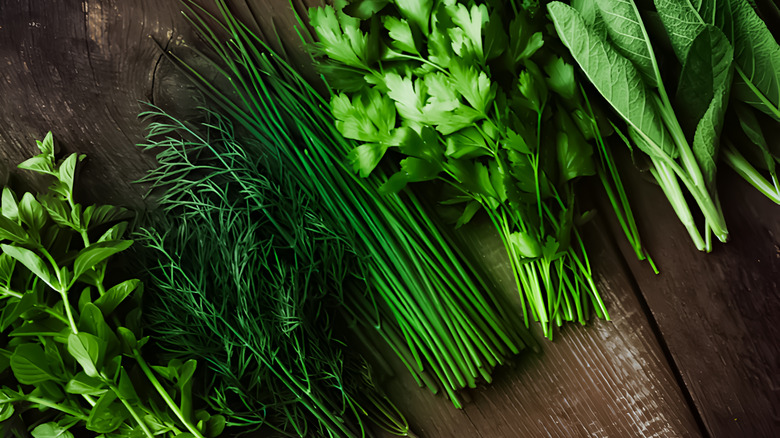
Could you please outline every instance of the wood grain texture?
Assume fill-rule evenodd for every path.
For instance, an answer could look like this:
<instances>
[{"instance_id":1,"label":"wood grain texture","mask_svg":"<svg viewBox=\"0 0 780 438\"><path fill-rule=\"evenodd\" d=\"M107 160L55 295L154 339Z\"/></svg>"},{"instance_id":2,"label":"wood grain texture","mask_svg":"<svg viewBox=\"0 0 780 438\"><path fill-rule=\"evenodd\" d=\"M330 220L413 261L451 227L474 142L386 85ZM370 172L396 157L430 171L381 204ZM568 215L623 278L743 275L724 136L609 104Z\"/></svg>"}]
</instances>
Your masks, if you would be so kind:
<instances>
[{"instance_id":1,"label":"wood grain texture","mask_svg":"<svg viewBox=\"0 0 780 438\"><path fill-rule=\"evenodd\" d=\"M514 437L521 436L544 437L688 437L701 436L700 431L632 288L631 281L620 256L605 231L605 224L598 222L586 226L587 240L602 293L613 321L595 320L585 327L574 324L564 325L551 343L537 333L541 353L523 353L513 365L497 370L493 384L480 387L468 393L472 401L460 412L425 391L412 391L413 382L403 377L398 385L387 389L407 413L415 431L424 437ZM469 245L481 255L503 292L516 297L509 266L497 235L484 223L465 230Z\"/></svg>"},{"instance_id":2,"label":"wood grain texture","mask_svg":"<svg viewBox=\"0 0 780 438\"><path fill-rule=\"evenodd\" d=\"M776 437L780 432L780 395L778 391L780 363L780 329L777 324L780 319L780 206L774 204L724 166L717 183L730 234L730 241L725 244L715 242L712 254L697 252L660 190L640 177L637 172L627 172L627 181L635 203L635 212L640 220L640 231L662 274L655 276L646 264L636 261L627 245L620 245L666 345L705 425L707 433L713 437ZM618 225L611 223L616 233Z\"/></svg>"},{"instance_id":3,"label":"wood grain texture","mask_svg":"<svg viewBox=\"0 0 780 438\"><path fill-rule=\"evenodd\" d=\"M521 355L513 366L497 370L494 383L469 392L473 402L458 412L445 400L413 387L411 379L402 374L387 383L387 390L406 413L420 437L482 437L697 436L701 434L684 393L689 390L712 436L760 436L777 428L776 380L778 328L771 326L780 314L777 293L777 243L780 224L776 212L739 184L724 187L727 201L741 206L728 214L734 242L718 247L715 254L705 256L692 251L682 228L674 232L674 220L665 219L642 228L664 275L650 276L646 265L633 262L632 252L626 252L631 272L612 245L604 224L598 222L586 230L593 248L592 256L613 322L595 321L587 327L565 326L554 342L540 341L542 353ZM0 13L0 167L12 168L35 151L34 141L51 129L64 150L85 153L90 157L83 167L81 197L138 207L145 188L132 184L155 161L134 145L143 138L143 122L137 118L143 100L185 110L201 100L161 58L152 38L170 49L197 42L181 14L178 0L103 0L39 2L3 0ZM287 0L253 1L253 8L237 2L243 15L255 17L270 36L274 25L290 51L301 53L289 26L293 22ZM499 287L514 295L507 265L499 262L504 253L485 227L466 233L494 269ZM653 195L653 190L639 191L635 198L647 196L638 212L640 217L664 216L665 200ZM667 345L687 386L680 388L662 346ZM656 320L664 337L659 343L652 327ZM640 296L634 286L632 274L639 280ZM648 316L642 305L644 299L652 311Z\"/></svg>"}]
</instances>

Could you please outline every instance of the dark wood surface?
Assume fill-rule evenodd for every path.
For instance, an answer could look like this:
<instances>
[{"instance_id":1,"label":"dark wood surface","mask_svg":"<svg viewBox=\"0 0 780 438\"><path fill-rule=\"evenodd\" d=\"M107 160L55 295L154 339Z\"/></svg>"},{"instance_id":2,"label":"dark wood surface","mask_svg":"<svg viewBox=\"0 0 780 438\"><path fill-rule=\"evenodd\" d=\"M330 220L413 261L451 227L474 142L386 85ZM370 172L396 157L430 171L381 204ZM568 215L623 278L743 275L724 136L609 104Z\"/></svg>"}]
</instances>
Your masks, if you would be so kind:
<instances>
[{"instance_id":1,"label":"dark wood surface","mask_svg":"<svg viewBox=\"0 0 780 438\"><path fill-rule=\"evenodd\" d=\"M566 325L551 343L538 336L541 352L521 355L514 363L497 371L494 383L469 392L471 402L459 412L445 400L418 389L401 371L384 383L387 391L407 416L420 437L674 437L678 436L769 437L780 435L778 373L780 246L780 208L750 189L726 170L719 181L732 239L728 244L716 244L712 254L696 253L659 190L633 172L627 173L643 235L663 274L654 276L646 263L637 262L622 240L600 197L601 216L584 230L612 321L594 321L586 327ZM153 159L134 146L142 139L144 124L137 117L143 100L183 110L199 103L189 88L161 58L154 41L175 50L196 42L177 1L109 0L38 2L2 0L0 10L0 179L35 151L34 141L52 129L62 149L88 154L81 176L82 197L141 208L145 188L131 183L154 164ZM488 227L475 227L468 232L469 244L490 262L497 285L514 296L502 249ZM241 2L241 13L256 17L267 32L273 25L288 37L292 19L287 0L256 1L251 9Z\"/></svg>"}]
</instances>

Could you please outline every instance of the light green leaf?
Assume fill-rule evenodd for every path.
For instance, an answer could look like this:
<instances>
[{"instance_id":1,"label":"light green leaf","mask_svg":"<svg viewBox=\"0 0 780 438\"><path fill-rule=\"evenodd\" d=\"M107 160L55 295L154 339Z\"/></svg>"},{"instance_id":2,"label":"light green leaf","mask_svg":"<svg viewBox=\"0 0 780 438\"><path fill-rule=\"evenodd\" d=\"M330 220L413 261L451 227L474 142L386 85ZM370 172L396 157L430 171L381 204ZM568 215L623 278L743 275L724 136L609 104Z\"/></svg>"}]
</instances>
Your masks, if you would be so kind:
<instances>
[{"instance_id":1,"label":"light green leaf","mask_svg":"<svg viewBox=\"0 0 780 438\"><path fill-rule=\"evenodd\" d=\"M120 252L125 250L131 246L133 242L130 240L120 240L118 241L112 241L96 243L88 247L81 250L76 257L74 265L74 273L73 277L74 281L87 271L93 268L98 264L108 258Z\"/></svg>"},{"instance_id":2,"label":"light green leaf","mask_svg":"<svg viewBox=\"0 0 780 438\"><path fill-rule=\"evenodd\" d=\"M27 225L31 229L37 231L41 230L45 224L48 216L44 208L35 198L31 193L27 192L24 195L18 205L19 216L22 222Z\"/></svg>"},{"instance_id":3,"label":"light green leaf","mask_svg":"<svg viewBox=\"0 0 780 438\"><path fill-rule=\"evenodd\" d=\"M78 154L74 154L69 155L60 165L59 170L59 177L60 181L64 183L68 188L71 193L73 190L74 178L76 165L78 160Z\"/></svg>"},{"instance_id":4,"label":"light green leaf","mask_svg":"<svg viewBox=\"0 0 780 438\"><path fill-rule=\"evenodd\" d=\"M527 258L539 258L542 254L542 249L537 239L528 233L520 231L510 233L509 238L509 243L513 246L514 250L520 257Z\"/></svg>"},{"instance_id":5,"label":"light green leaf","mask_svg":"<svg viewBox=\"0 0 780 438\"><path fill-rule=\"evenodd\" d=\"M47 381L57 379L52 370L43 349L40 345L31 343L25 343L17 346L10 360L12 370L17 380L23 384L35 385Z\"/></svg>"},{"instance_id":6,"label":"light green leaf","mask_svg":"<svg viewBox=\"0 0 780 438\"><path fill-rule=\"evenodd\" d=\"M43 141L35 141L43 155L47 155L50 156L54 155L54 143L52 131L48 131Z\"/></svg>"},{"instance_id":7,"label":"light green leaf","mask_svg":"<svg viewBox=\"0 0 780 438\"><path fill-rule=\"evenodd\" d=\"M78 362L82 367L87 376L92 377L99 377L99 372L97 368L99 364L99 359L101 352L101 343L99 338L88 333L81 332L77 334L71 333L68 338L68 343L67 347L68 351Z\"/></svg>"},{"instance_id":8,"label":"light green leaf","mask_svg":"<svg viewBox=\"0 0 780 438\"><path fill-rule=\"evenodd\" d=\"M368 39L366 34L360 31L360 20L345 14L341 10L337 11L330 6L315 8L310 8L309 13L310 22L316 33L319 41L315 47L332 59L350 66L361 68L367 68L368 48Z\"/></svg>"},{"instance_id":9,"label":"light green leaf","mask_svg":"<svg viewBox=\"0 0 780 438\"><path fill-rule=\"evenodd\" d=\"M348 154L347 159L351 164L354 172L358 172L360 176L364 178L368 177L381 160L387 150L387 146L375 143L366 143L356 147Z\"/></svg>"},{"instance_id":10,"label":"light green leaf","mask_svg":"<svg viewBox=\"0 0 780 438\"><path fill-rule=\"evenodd\" d=\"M0 214L13 221L16 221L18 218L18 201L13 191L8 187L4 187L2 191L2 210Z\"/></svg>"},{"instance_id":11,"label":"light green leaf","mask_svg":"<svg viewBox=\"0 0 780 438\"><path fill-rule=\"evenodd\" d=\"M629 60L618 53L609 43L598 37L592 30L588 28L582 18L576 10L560 2L551 2L548 7L557 32L562 41L570 50L573 56L587 77L624 120L637 131L642 133L651 143L642 142L638 145L646 153L652 156L668 155L674 158L677 154L676 148L667 132L651 98L650 92L642 80L639 72Z\"/></svg>"},{"instance_id":12,"label":"light green leaf","mask_svg":"<svg viewBox=\"0 0 780 438\"><path fill-rule=\"evenodd\" d=\"M9 240L16 243L26 243L29 237L23 228L16 222L0 214L0 240Z\"/></svg>"},{"instance_id":13,"label":"light green leaf","mask_svg":"<svg viewBox=\"0 0 780 438\"><path fill-rule=\"evenodd\" d=\"M45 263L39 256L32 251L25 248L8 245L4 244L0 244L0 248L2 251L20 262L32 272L51 287L56 290L60 287L56 278L54 277Z\"/></svg>"},{"instance_id":14,"label":"light green leaf","mask_svg":"<svg viewBox=\"0 0 780 438\"><path fill-rule=\"evenodd\" d=\"M34 429L30 432L33 438L74 438L73 434L65 428L59 425L55 422L47 422L39 425Z\"/></svg>"},{"instance_id":15,"label":"light green leaf","mask_svg":"<svg viewBox=\"0 0 780 438\"><path fill-rule=\"evenodd\" d=\"M433 0L393 0L393 2L398 8L402 16L411 22L417 25L423 35L427 35L429 32L430 17L433 4Z\"/></svg>"},{"instance_id":16,"label":"light green leaf","mask_svg":"<svg viewBox=\"0 0 780 438\"><path fill-rule=\"evenodd\" d=\"M71 214L68 206L64 200L50 196L45 196L41 198L41 203L49 215L56 224L60 226L69 228L72 227L71 220Z\"/></svg>"},{"instance_id":17,"label":"light green leaf","mask_svg":"<svg viewBox=\"0 0 780 438\"><path fill-rule=\"evenodd\" d=\"M412 31L407 20L394 17L385 14L382 18L382 22L384 26L388 31L389 36L391 39L391 46L401 51L404 51L412 54L419 55Z\"/></svg>"},{"instance_id":18,"label":"light green leaf","mask_svg":"<svg viewBox=\"0 0 780 438\"><path fill-rule=\"evenodd\" d=\"M29 158L17 166L19 169L28 170L40 173L47 174L54 174L53 169L52 161L50 158L40 155Z\"/></svg>"}]
</instances>

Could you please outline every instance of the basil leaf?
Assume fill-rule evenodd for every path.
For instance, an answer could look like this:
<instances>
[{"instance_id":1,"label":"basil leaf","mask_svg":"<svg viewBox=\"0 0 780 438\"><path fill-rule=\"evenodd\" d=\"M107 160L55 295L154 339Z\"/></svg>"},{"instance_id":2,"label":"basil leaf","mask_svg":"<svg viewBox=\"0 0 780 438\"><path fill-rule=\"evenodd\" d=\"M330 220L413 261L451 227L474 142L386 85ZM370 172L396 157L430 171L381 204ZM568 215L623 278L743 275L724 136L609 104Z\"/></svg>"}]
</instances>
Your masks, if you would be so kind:
<instances>
[{"instance_id":1,"label":"basil leaf","mask_svg":"<svg viewBox=\"0 0 780 438\"><path fill-rule=\"evenodd\" d=\"M4 244L0 244L0 249L6 254L20 262L32 272L51 287L58 290L59 286L58 281L54 277L45 263L39 256L32 251L25 248L8 245Z\"/></svg>"},{"instance_id":2,"label":"basil leaf","mask_svg":"<svg viewBox=\"0 0 780 438\"><path fill-rule=\"evenodd\" d=\"M109 241L97 243L81 250L77 256L74 265L74 272L73 277L74 281L87 271L93 268L101 262L115 254L125 250L132 245L132 241L128 240L122 240L120 241Z\"/></svg>"},{"instance_id":3,"label":"basil leaf","mask_svg":"<svg viewBox=\"0 0 780 438\"><path fill-rule=\"evenodd\" d=\"M51 380L56 380L57 378L51 369L43 349L40 345L31 343L26 343L18 345L10 359L11 368L16 378L20 383L32 385Z\"/></svg>"}]
</instances>

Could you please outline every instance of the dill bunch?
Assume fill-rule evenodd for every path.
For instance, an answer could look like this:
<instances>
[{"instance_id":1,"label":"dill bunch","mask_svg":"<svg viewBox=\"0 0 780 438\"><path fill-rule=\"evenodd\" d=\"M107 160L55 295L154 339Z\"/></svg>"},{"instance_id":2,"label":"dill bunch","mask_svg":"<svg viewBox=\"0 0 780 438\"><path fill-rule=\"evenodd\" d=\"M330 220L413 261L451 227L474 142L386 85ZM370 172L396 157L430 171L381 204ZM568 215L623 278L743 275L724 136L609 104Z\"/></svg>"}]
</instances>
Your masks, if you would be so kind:
<instances>
[{"instance_id":1,"label":"dill bunch","mask_svg":"<svg viewBox=\"0 0 780 438\"><path fill-rule=\"evenodd\" d=\"M157 152L159 166L144 179L164 191L159 201L163 215L154 226L141 230L142 242L154 251L149 283L157 298L149 312L149 320L163 348L181 358L198 358L208 366L212 377L206 397L214 409L226 415L229 425L274 431L283 436L366 436L366 418L397 435L408 435L406 420L374 385L369 365L358 355L347 351L344 343L333 334L338 316L333 308L341 302L346 288L357 294L367 288L349 243L329 228L312 206L312 199L279 167L271 179L265 174L266 165L279 159L260 152L256 144L238 143L230 124L217 114L209 114L213 123L204 123L200 132L156 110L144 115L157 118L149 126L146 148Z\"/></svg>"}]
</instances>

